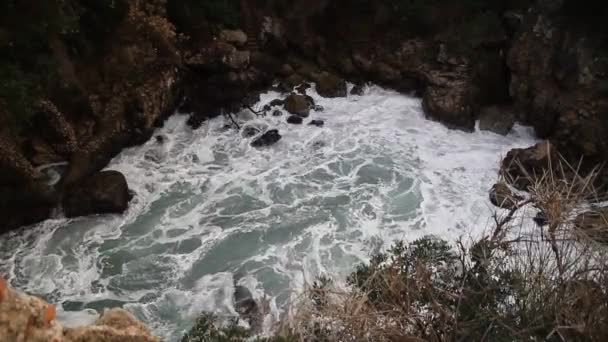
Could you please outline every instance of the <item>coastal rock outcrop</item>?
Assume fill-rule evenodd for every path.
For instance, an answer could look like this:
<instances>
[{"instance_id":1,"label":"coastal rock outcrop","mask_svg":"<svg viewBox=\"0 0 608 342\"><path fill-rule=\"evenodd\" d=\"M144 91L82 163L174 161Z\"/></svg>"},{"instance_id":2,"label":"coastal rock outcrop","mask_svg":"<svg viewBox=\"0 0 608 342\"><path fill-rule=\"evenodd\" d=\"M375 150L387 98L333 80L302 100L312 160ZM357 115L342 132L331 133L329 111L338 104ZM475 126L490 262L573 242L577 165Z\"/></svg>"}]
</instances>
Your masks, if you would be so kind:
<instances>
[{"instance_id":1,"label":"coastal rock outcrop","mask_svg":"<svg viewBox=\"0 0 608 342\"><path fill-rule=\"evenodd\" d=\"M501 172L504 177L509 180L509 183L521 190L526 190L528 186L532 185L535 179L542 176L545 172L559 161L557 154L553 146L548 140L528 148L522 149L514 149L508 152L501 165Z\"/></svg>"},{"instance_id":2,"label":"coastal rock outcrop","mask_svg":"<svg viewBox=\"0 0 608 342\"><path fill-rule=\"evenodd\" d=\"M159 342L160 340L151 334L144 324L137 320L133 315L126 311L118 308L106 310L94 324L75 328L68 328L56 319L55 306L39 298L18 292L8 287L6 281L0 277L0 340L15 342Z\"/></svg>"},{"instance_id":3,"label":"coastal rock outcrop","mask_svg":"<svg viewBox=\"0 0 608 342\"><path fill-rule=\"evenodd\" d=\"M91 176L81 184L70 189L65 193L63 201L63 209L66 216L71 217L84 216L94 214L117 213L122 213L128 208L128 204L131 198L125 177L119 171L103 171Z\"/></svg>"}]
</instances>

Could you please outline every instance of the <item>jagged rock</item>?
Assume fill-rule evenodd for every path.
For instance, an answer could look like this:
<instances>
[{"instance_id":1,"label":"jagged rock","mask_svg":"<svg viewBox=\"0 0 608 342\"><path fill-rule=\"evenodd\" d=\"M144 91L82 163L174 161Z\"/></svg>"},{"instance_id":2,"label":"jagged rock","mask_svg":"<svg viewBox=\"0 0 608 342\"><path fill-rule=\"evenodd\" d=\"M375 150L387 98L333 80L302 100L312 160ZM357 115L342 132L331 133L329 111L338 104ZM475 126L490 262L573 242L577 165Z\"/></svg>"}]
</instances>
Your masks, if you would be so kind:
<instances>
[{"instance_id":1,"label":"jagged rock","mask_svg":"<svg viewBox=\"0 0 608 342\"><path fill-rule=\"evenodd\" d=\"M159 342L159 339L151 335L148 329L132 315L126 311L118 308L105 311L97 321L92 325L73 328L65 328L56 318L55 306L46 302L39 298L18 292L8 287L6 281L0 277L0 341L29 342Z\"/></svg>"},{"instance_id":2,"label":"jagged rock","mask_svg":"<svg viewBox=\"0 0 608 342\"><path fill-rule=\"evenodd\" d=\"M608 245L608 208L599 208L585 212L577 216L574 221L574 227L580 231L580 233L584 234L594 240Z\"/></svg>"},{"instance_id":3,"label":"jagged rock","mask_svg":"<svg viewBox=\"0 0 608 342\"><path fill-rule=\"evenodd\" d=\"M282 138L277 129L271 129L266 132L261 136L253 141L251 144L252 147L263 147L272 145L279 141Z\"/></svg>"},{"instance_id":4,"label":"jagged rock","mask_svg":"<svg viewBox=\"0 0 608 342\"><path fill-rule=\"evenodd\" d=\"M327 98L346 97L347 93L347 86L346 81L332 74L326 72L323 73L316 79L317 85L316 89L319 95Z\"/></svg>"},{"instance_id":5,"label":"jagged rock","mask_svg":"<svg viewBox=\"0 0 608 342\"><path fill-rule=\"evenodd\" d=\"M324 121L322 120L311 120L309 123L309 125L313 125L317 127L323 127L324 125Z\"/></svg>"},{"instance_id":6,"label":"jagged rock","mask_svg":"<svg viewBox=\"0 0 608 342\"><path fill-rule=\"evenodd\" d=\"M355 84L353 88L351 89L350 94L352 95L363 96L365 91L365 85L363 84Z\"/></svg>"},{"instance_id":7,"label":"jagged rock","mask_svg":"<svg viewBox=\"0 0 608 342\"><path fill-rule=\"evenodd\" d=\"M518 203L524 199L522 197L515 194L511 190L506 184L501 182L494 185L490 191L489 196L490 200L492 204L499 208L510 210L516 208Z\"/></svg>"},{"instance_id":8,"label":"jagged rock","mask_svg":"<svg viewBox=\"0 0 608 342\"><path fill-rule=\"evenodd\" d=\"M531 183L535 177L541 177L545 171L549 169L550 161L557 162L558 160L556 152L550 142L546 141L529 148L523 149L514 149L508 152L507 156L503 160L501 166L501 172L509 181L515 187L520 190L525 190Z\"/></svg>"},{"instance_id":9,"label":"jagged rock","mask_svg":"<svg viewBox=\"0 0 608 342\"><path fill-rule=\"evenodd\" d=\"M515 121L515 116L511 110L507 108L502 108L494 106L490 107L486 107L481 109L479 117L480 119L479 128L480 130L491 131L498 134L502 135L506 135L510 132L514 125Z\"/></svg>"},{"instance_id":10,"label":"jagged rock","mask_svg":"<svg viewBox=\"0 0 608 342\"><path fill-rule=\"evenodd\" d=\"M126 180L123 174L117 171L102 171L87 178L84 182L69 189L64 196L63 203L64 214L68 217L73 217L90 215L94 214L117 213L122 213L127 210L129 202L131 198Z\"/></svg>"},{"instance_id":11,"label":"jagged rock","mask_svg":"<svg viewBox=\"0 0 608 342\"><path fill-rule=\"evenodd\" d=\"M301 95L295 94L290 94L285 100L285 108L289 113L303 117L308 117L310 112L310 106L308 101L306 97Z\"/></svg>"},{"instance_id":12,"label":"jagged rock","mask_svg":"<svg viewBox=\"0 0 608 342\"><path fill-rule=\"evenodd\" d=\"M287 123L294 124L302 124L303 122L303 118L300 116L296 115L292 115L287 119Z\"/></svg>"},{"instance_id":13,"label":"jagged rock","mask_svg":"<svg viewBox=\"0 0 608 342\"><path fill-rule=\"evenodd\" d=\"M222 41L241 47L239 46L244 46L248 39L247 35L244 32L240 30L222 30L220 33L219 37Z\"/></svg>"}]
</instances>

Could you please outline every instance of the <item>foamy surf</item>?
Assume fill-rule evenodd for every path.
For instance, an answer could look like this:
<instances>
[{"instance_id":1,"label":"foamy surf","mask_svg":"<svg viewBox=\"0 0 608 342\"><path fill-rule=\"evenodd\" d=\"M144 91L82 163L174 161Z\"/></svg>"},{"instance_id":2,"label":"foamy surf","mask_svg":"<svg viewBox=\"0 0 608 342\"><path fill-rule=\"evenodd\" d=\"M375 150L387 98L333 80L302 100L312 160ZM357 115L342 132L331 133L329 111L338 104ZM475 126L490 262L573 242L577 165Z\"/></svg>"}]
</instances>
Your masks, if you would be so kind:
<instances>
[{"instance_id":1,"label":"foamy surf","mask_svg":"<svg viewBox=\"0 0 608 342\"><path fill-rule=\"evenodd\" d=\"M232 304L235 276L240 284L248 287L258 299L267 298L271 311L268 320L276 319L292 294L320 273L341 277L353 270L354 265L398 239L412 240L430 233L453 241L462 235L476 235L486 228L493 210L486 193L496 180L500 157L513 147L527 147L535 142L530 129L518 125L507 138L488 132L464 133L424 119L420 100L376 87L369 87L364 96L329 99L310 94L326 110L312 113L310 119L326 120L323 128L306 125L288 125L283 117L251 118L250 124L279 129L284 138L272 147L257 149L250 146L251 139L225 127L227 121L221 117L209 121L196 131L187 127L185 115L174 115L157 134L164 136L162 145L154 139L142 146L123 151L107 168L123 172L136 195L125 215L52 220L5 237L0 244L0 272L8 274L14 286L29 292L40 294L61 305L59 316L77 324L92 319L96 310L119 304L131 310L169 341L177 341L202 310L229 316L236 314ZM280 96L276 92L264 93L258 108Z\"/></svg>"}]
</instances>

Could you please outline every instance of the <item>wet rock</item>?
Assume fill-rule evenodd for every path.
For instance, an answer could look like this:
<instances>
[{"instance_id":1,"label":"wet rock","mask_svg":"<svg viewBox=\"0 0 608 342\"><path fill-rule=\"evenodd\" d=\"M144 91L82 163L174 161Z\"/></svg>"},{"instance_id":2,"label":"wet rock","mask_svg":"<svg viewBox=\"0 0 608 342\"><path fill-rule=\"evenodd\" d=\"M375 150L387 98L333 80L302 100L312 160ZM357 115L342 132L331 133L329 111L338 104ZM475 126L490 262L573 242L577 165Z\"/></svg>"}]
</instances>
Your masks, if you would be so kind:
<instances>
[{"instance_id":1,"label":"wet rock","mask_svg":"<svg viewBox=\"0 0 608 342\"><path fill-rule=\"evenodd\" d=\"M347 93L347 86L345 80L342 79L330 73L325 72L317 77L316 81L317 85L316 89L319 94L320 95L327 98L346 97Z\"/></svg>"},{"instance_id":2,"label":"wet rock","mask_svg":"<svg viewBox=\"0 0 608 342\"><path fill-rule=\"evenodd\" d=\"M546 141L529 148L523 149L514 149L508 152L507 156L503 160L501 166L501 173L510 180L508 181L519 190L524 190L532 184L532 180L536 177L541 177L545 171L549 169L551 159L555 162L558 160L556 152L550 142Z\"/></svg>"},{"instance_id":3,"label":"wet rock","mask_svg":"<svg viewBox=\"0 0 608 342\"><path fill-rule=\"evenodd\" d=\"M324 121L322 120L313 120L309 122L309 125L311 125L319 127L323 127L324 125Z\"/></svg>"},{"instance_id":4,"label":"wet rock","mask_svg":"<svg viewBox=\"0 0 608 342\"><path fill-rule=\"evenodd\" d=\"M502 135L506 135L510 132L514 125L515 121L515 116L511 110L507 108L493 106L491 107L486 107L481 109L480 114L479 121L479 130L490 131Z\"/></svg>"},{"instance_id":5,"label":"wet rock","mask_svg":"<svg viewBox=\"0 0 608 342\"><path fill-rule=\"evenodd\" d=\"M432 86L427 89L423 98L423 108L426 116L442 123L449 128L456 129L460 129L469 132L473 132L475 125L475 111L473 97L467 85L455 83L449 86Z\"/></svg>"},{"instance_id":6,"label":"wet rock","mask_svg":"<svg viewBox=\"0 0 608 342\"><path fill-rule=\"evenodd\" d=\"M305 83L305 81L303 77L298 74L292 74L292 75L282 81L280 85L280 89L286 92L290 92L295 88Z\"/></svg>"},{"instance_id":7,"label":"wet rock","mask_svg":"<svg viewBox=\"0 0 608 342\"><path fill-rule=\"evenodd\" d=\"M353 88L351 89L350 94L353 95L359 96L363 96L365 91L365 85L363 84L355 84Z\"/></svg>"},{"instance_id":8,"label":"wet rock","mask_svg":"<svg viewBox=\"0 0 608 342\"><path fill-rule=\"evenodd\" d=\"M277 129L273 129L266 132L261 136L253 141L251 144L252 147L264 147L272 145L276 143L282 138Z\"/></svg>"},{"instance_id":9,"label":"wet rock","mask_svg":"<svg viewBox=\"0 0 608 342\"><path fill-rule=\"evenodd\" d=\"M129 202L131 198L126 180L123 174L117 171L101 171L91 176L81 184L75 186L68 190L64 196L63 203L63 207L66 217L72 217L83 216L95 214L116 213L122 213L127 210Z\"/></svg>"},{"instance_id":10,"label":"wet rock","mask_svg":"<svg viewBox=\"0 0 608 342\"><path fill-rule=\"evenodd\" d=\"M303 122L303 118L300 116L296 115L292 115L288 117L287 122L287 123L292 124L302 124Z\"/></svg>"},{"instance_id":11,"label":"wet rock","mask_svg":"<svg viewBox=\"0 0 608 342\"><path fill-rule=\"evenodd\" d=\"M245 126L242 130L242 136L246 138L250 138L260 133L260 129L256 127L252 126Z\"/></svg>"},{"instance_id":12,"label":"wet rock","mask_svg":"<svg viewBox=\"0 0 608 342\"><path fill-rule=\"evenodd\" d=\"M275 110L272 112L272 116L276 117L284 115L282 114L284 113L280 110Z\"/></svg>"},{"instance_id":13,"label":"wet rock","mask_svg":"<svg viewBox=\"0 0 608 342\"><path fill-rule=\"evenodd\" d=\"M499 208L510 210L516 208L518 203L524 199L522 197L515 194L511 190L506 184L501 182L494 185L490 191L489 196L490 200L492 204Z\"/></svg>"},{"instance_id":14,"label":"wet rock","mask_svg":"<svg viewBox=\"0 0 608 342\"><path fill-rule=\"evenodd\" d=\"M303 117L308 117L310 112L310 106L308 101L306 97L301 95L295 94L291 94L286 98L285 103L285 108L289 113Z\"/></svg>"},{"instance_id":15,"label":"wet rock","mask_svg":"<svg viewBox=\"0 0 608 342\"><path fill-rule=\"evenodd\" d=\"M269 104L269 105L274 107L275 106L283 106L285 103L285 101L281 99L276 99L272 100Z\"/></svg>"},{"instance_id":16,"label":"wet rock","mask_svg":"<svg viewBox=\"0 0 608 342\"><path fill-rule=\"evenodd\" d=\"M307 95L306 94L307 89L311 88L310 84L306 83L303 83L295 88L296 92L303 95Z\"/></svg>"},{"instance_id":17,"label":"wet rock","mask_svg":"<svg viewBox=\"0 0 608 342\"><path fill-rule=\"evenodd\" d=\"M259 312L259 309L256 301L255 301L251 292L248 288L240 285L236 285L234 293L234 305L235 309L240 315L245 317L253 315Z\"/></svg>"},{"instance_id":18,"label":"wet rock","mask_svg":"<svg viewBox=\"0 0 608 342\"><path fill-rule=\"evenodd\" d=\"M282 64L278 72L279 75L283 77L288 77L294 74L296 72L290 64Z\"/></svg>"},{"instance_id":19,"label":"wet rock","mask_svg":"<svg viewBox=\"0 0 608 342\"><path fill-rule=\"evenodd\" d=\"M241 47L239 46L244 46L248 39L247 35L242 31L240 30L222 30L219 35L219 40Z\"/></svg>"},{"instance_id":20,"label":"wet rock","mask_svg":"<svg viewBox=\"0 0 608 342\"><path fill-rule=\"evenodd\" d=\"M579 232L596 241L606 244L608 244L608 208L597 208L578 215L574 221L574 226Z\"/></svg>"},{"instance_id":21,"label":"wet rock","mask_svg":"<svg viewBox=\"0 0 608 342\"><path fill-rule=\"evenodd\" d=\"M386 84L391 84L397 81L401 78L400 71L383 62L378 62L373 65L371 72L371 77L375 80L381 83Z\"/></svg>"},{"instance_id":22,"label":"wet rock","mask_svg":"<svg viewBox=\"0 0 608 342\"><path fill-rule=\"evenodd\" d=\"M320 105L314 105L313 108L314 111L317 112L322 112L324 111L324 107Z\"/></svg>"},{"instance_id":23,"label":"wet rock","mask_svg":"<svg viewBox=\"0 0 608 342\"><path fill-rule=\"evenodd\" d=\"M309 106L311 108L315 107L315 103L314 99L310 96L308 95L304 95Z\"/></svg>"}]
</instances>

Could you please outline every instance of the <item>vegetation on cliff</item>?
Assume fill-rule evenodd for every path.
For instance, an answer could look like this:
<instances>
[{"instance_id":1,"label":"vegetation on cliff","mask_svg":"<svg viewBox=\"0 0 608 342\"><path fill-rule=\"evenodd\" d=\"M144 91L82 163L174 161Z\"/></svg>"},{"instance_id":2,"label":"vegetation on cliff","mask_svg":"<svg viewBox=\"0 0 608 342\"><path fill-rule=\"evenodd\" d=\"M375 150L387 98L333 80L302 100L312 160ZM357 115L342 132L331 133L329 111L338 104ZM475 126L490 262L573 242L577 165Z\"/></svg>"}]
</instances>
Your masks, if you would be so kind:
<instances>
[{"instance_id":1,"label":"vegetation on cliff","mask_svg":"<svg viewBox=\"0 0 608 342\"><path fill-rule=\"evenodd\" d=\"M579 214L582 206L597 195L593 189L593 177L567 176L556 171L534 177L531 181L530 192L526 198L515 198L517 205L494 217L495 224L488 234L472 241L461 240L453 244L435 237L426 237L410 242L397 242L387 252L374 255L368 263L359 265L349 277L347 287L337 287L328 277L321 277L295 301L277 331L278 340L309 341L589 341L605 341L608 336L608 251L605 244L599 243L597 237L608 232L606 216L590 229L591 224L581 225ZM210 316L203 316L192 331L182 341L245 341L248 333L233 322L218 330ZM531 220L532 204L544 214L539 226L523 228ZM567 165L560 164L561 171L572 174ZM197 340L195 336L206 336Z\"/></svg>"}]
</instances>

